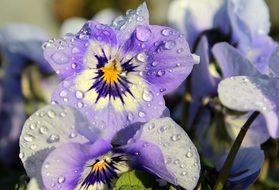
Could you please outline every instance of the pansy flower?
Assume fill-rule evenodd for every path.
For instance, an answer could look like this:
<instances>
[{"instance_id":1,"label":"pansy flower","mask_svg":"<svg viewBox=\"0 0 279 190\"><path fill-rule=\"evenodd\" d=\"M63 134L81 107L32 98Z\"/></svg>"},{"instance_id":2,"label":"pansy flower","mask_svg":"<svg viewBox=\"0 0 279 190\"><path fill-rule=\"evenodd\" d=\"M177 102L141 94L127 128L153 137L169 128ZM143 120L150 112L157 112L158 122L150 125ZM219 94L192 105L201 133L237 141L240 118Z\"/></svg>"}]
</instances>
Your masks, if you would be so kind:
<instances>
[{"instance_id":1,"label":"pansy flower","mask_svg":"<svg viewBox=\"0 0 279 190\"><path fill-rule=\"evenodd\" d=\"M152 118L157 118L162 115L166 107L164 102L163 95L173 90L188 76L192 69L194 62L186 41L182 34L173 29L167 27L152 25L148 25L148 12L145 2L135 10L128 10L125 17L121 16L115 19L111 26L101 24L94 21L88 21L78 33L74 35L68 35L61 39L54 39L47 42L43 45L45 57L63 81L54 92L52 97L53 101L59 104L69 104L79 109L88 116L88 118L108 134L102 134L110 139L116 131L132 123L147 121ZM110 128L110 130L104 130L102 129Z\"/></svg>"},{"instance_id":2,"label":"pansy flower","mask_svg":"<svg viewBox=\"0 0 279 190\"><path fill-rule=\"evenodd\" d=\"M0 29L0 50L2 65L3 76L1 76L0 106L0 161L6 164L13 164L18 157L18 141L22 126L26 118L24 108L24 99L22 91L21 80L20 80L24 70L29 64L33 63L37 65L42 73L49 73L53 72L52 68L47 63L43 56L43 52L40 48L43 42L49 38L48 34L40 28L29 24L17 24L15 23L4 26Z\"/></svg>"},{"instance_id":3,"label":"pansy flower","mask_svg":"<svg viewBox=\"0 0 279 190\"><path fill-rule=\"evenodd\" d=\"M279 55L279 48L276 49L269 58L268 67L273 76L261 74L254 66L251 62L240 54L237 50L225 43L220 44L216 45L215 50L218 51L219 63L231 65L234 65L234 71L242 69L240 70L244 71L240 73L241 76L236 76L227 78L223 80L219 83L218 90L218 94L221 101L224 105L232 109L240 111L253 111L257 110L261 112L265 119L269 135L274 138L279 138L279 134L278 103L278 91L279 93L278 85L279 81L278 79L276 67L273 65L278 65Z\"/></svg>"},{"instance_id":4,"label":"pansy flower","mask_svg":"<svg viewBox=\"0 0 279 190\"><path fill-rule=\"evenodd\" d=\"M164 118L154 119L143 125L134 125L124 128L115 135L113 143L104 139L97 132L99 129L80 112L76 109L71 107L58 105L49 105L34 113L26 122L23 128L20 140L20 147L21 151L20 156L29 177L33 177L37 179L42 189L106 189L112 189L113 183L121 173L125 172L133 168L145 170L175 185L179 185L186 189L193 189L196 185L199 177L200 167L199 156L195 147L183 129L179 126L170 118Z\"/></svg>"}]
</instances>

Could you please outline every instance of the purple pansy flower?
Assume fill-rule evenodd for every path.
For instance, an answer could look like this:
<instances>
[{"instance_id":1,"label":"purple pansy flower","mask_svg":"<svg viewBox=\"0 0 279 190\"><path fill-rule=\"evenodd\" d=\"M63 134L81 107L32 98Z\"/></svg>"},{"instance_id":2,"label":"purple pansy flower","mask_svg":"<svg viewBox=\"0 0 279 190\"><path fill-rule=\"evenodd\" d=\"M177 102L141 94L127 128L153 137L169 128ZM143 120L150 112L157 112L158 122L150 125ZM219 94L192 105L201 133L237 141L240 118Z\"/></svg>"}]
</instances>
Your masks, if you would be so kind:
<instances>
[{"instance_id":1,"label":"purple pansy flower","mask_svg":"<svg viewBox=\"0 0 279 190\"><path fill-rule=\"evenodd\" d=\"M218 29L224 33L228 33L229 29L229 22L227 14L226 3L222 0L175 0L170 3L170 7L168 13L168 20L171 24L175 26L185 33L186 38L189 42L191 48L193 48L196 41L202 32L214 29Z\"/></svg>"},{"instance_id":2,"label":"purple pansy flower","mask_svg":"<svg viewBox=\"0 0 279 190\"><path fill-rule=\"evenodd\" d=\"M236 77L231 77L225 79L219 83L218 90L219 97L222 103L226 106L232 109L240 111L250 111L257 110L261 112L265 119L268 131L270 136L274 138L279 138L278 101L278 85L279 81L276 75L276 69L272 65L278 64L279 54L279 49L277 48L272 54L269 59L268 65L270 66L269 70L273 77L269 75L265 75L260 73L249 60L242 56L237 50L225 43L220 44L216 45L215 50L219 52L219 63L222 64L234 65L235 71L240 69L243 71L240 76L230 75Z\"/></svg>"},{"instance_id":3,"label":"purple pansy flower","mask_svg":"<svg viewBox=\"0 0 279 190\"><path fill-rule=\"evenodd\" d=\"M228 180L225 182L224 189L242 190L246 189L252 184L255 182L259 174L264 161L264 152L260 149L257 147L252 147L248 148L241 148L237 154L235 160L229 173ZM210 171L206 170L204 172L206 177L211 185L213 186L216 180L216 178L219 172L223 166L227 156L227 154L224 154L224 155L216 160L215 165L216 169ZM246 160L250 160L246 162L243 161Z\"/></svg>"},{"instance_id":4,"label":"purple pansy flower","mask_svg":"<svg viewBox=\"0 0 279 190\"><path fill-rule=\"evenodd\" d=\"M122 15L114 20L112 26L105 25L92 21L88 21L77 35L67 35L63 39L55 40L51 40L44 44L44 53L45 57L63 81L57 88L52 97L53 101L59 104L69 104L79 109L88 116L89 119L107 133L102 135L110 139L118 130L132 123L139 122L145 122L152 118L158 118L166 108L163 97L167 93L173 90L188 76L192 69L194 62L186 41L184 37L180 33L173 29L161 26L149 25L148 17L148 12L145 2L135 10L129 10L124 18ZM110 128L110 130L104 130L102 129Z\"/></svg>"},{"instance_id":5,"label":"purple pansy flower","mask_svg":"<svg viewBox=\"0 0 279 190\"><path fill-rule=\"evenodd\" d=\"M43 73L49 73L53 72L52 68L47 63L43 56L43 52L40 47L45 40L49 38L46 32L39 28L28 24L9 24L0 29L0 51L2 62L3 75L1 79L0 112L0 161L6 164L13 164L18 157L18 141L22 126L26 118L24 108L24 98L22 92L21 81L20 79L24 69L31 63L35 63Z\"/></svg>"},{"instance_id":6,"label":"purple pansy flower","mask_svg":"<svg viewBox=\"0 0 279 190\"><path fill-rule=\"evenodd\" d=\"M113 142L107 141L98 133L99 129L75 108L57 105L49 105L34 113L26 122L23 129L20 140L20 145L21 151L20 155L28 176L36 178L43 189L102 189L106 187L111 188L111 182L117 178L120 174L133 168L138 168L143 169L173 184L182 186L183 188L192 189L196 186L199 177L200 167L199 156L195 147L183 129L169 118L154 119L143 125L133 125L122 129L116 136Z\"/></svg>"}]
</instances>

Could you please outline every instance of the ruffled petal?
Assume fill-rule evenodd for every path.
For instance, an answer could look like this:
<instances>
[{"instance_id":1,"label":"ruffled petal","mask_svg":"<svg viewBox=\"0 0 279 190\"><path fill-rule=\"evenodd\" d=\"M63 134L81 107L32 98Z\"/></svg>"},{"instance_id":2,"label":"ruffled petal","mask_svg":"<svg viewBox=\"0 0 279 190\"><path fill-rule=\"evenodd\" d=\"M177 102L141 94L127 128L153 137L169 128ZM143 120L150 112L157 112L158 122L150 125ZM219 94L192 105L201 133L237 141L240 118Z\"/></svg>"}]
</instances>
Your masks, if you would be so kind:
<instances>
[{"instance_id":1,"label":"ruffled petal","mask_svg":"<svg viewBox=\"0 0 279 190\"><path fill-rule=\"evenodd\" d=\"M269 139L270 137L269 133L266 127L266 123L264 117L260 114L251 125L249 130L248 130L246 135L241 145L243 147L252 147L259 146ZM241 128L248 119L251 114L252 113L250 113L240 116L226 116L225 120L228 125L227 129L233 139L235 139L237 136Z\"/></svg>"},{"instance_id":2,"label":"ruffled petal","mask_svg":"<svg viewBox=\"0 0 279 190\"><path fill-rule=\"evenodd\" d=\"M271 79L264 77L252 77L240 76L226 79L220 82L218 88L219 97L221 102L226 106L232 109L240 111L254 111L256 110L261 112L265 118L270 136L274 138L279 138L279 134L278 101L278 79Z\"/></svg>"},{"instance_id":3,"label":"ruffled petal","mask_svg":"<svg viewBox=\"0 0 279 190\"><path fill-rule=\"evenodd\" d=\"M270 18L268 8L266 2L263 0L231 0L228 2L228 6L227 8L229 16L233 31L233 38L237 41L245 41L247 42L254 38L258 37L260 35L266 35L269 33L270 27Z\"/></svg>"},{"instance_id":4,"label":"ruffled petal","mask_svg":"<svg viewBox=\"0 0 279 190\"><path fill-rule=\"evenodd\" d=\"M132 143L127 145L127 149L134 153L134 158L140 163L142 167L164 179L172 183L177 184L181 186L186 189L194 189L198 181L200 172L200 161L198 153L194 145L188 136L183 129L179 126L170 118L161 118L159 119L154 119L145 124L140 131L136 134L134 138L129 141ZM163 165L162 160L165 160Z\"/></svg>"},{"instance_id":5,"label":"ruffled petal","mask_svg":"<svg viewBox=\"0 0 279 190\"><path fill-rule=\"evenodd\" d=\"M250 148L244 148L239 150L229 174L228 180L225 186L226 189L230 189L241 190L246 189L253 183L254 183L258 176L264 161L264 153L261 149L252 147ZM217 171L218 170L220 170L224 163L227 156L228 155L224 155L216 164Z\"/></svg>"},{"instance_id":6,"label":"ruffled petal","mask_svg":"<svg viewBox=\"0 0 279 190\"><path fill-rule=\"evenodd\" d=\"M241 75L254 76L260 74L250 61L240 54L237 49L234 48L227 43L225 42L215 44L212 49L213 54L218 62L219 66L220 65L223 76L225 78L233 76Z\"/></svg>"},{"instance_id":7,"label":"ruffled petal","mask_svg":"<svg viewBox=\"0 0 279 190\"><path fill-rule=\"evenodd\" d=\"M213 0L209 1L205 0L201 0L197 1L193 0L175 0L170 3L170 7L168 13L168 21L176 27L186 35L186 38L189 42L191 48L193 48L194 44L198 37L203 31L217 28L226 33L227 33L229 29L227 12L226 11L225 4L223 0Z\"/></svg>"},{"instance_id":8,"label":"ruffled petal","mask_svg":"<svg viewBox=\"0 0 279 190\"><path fill-rule=\"evenodd\" d=\"M41 168L41 173L45 188L48 189L58 189L64 190L75 189L78 185L78 184L82 183L82 178L84 178L83 174L86 167L90 167L90 165L87 165L87 162L97 157L106 153L111 149L111 145L105 141L101 140L98 140L93 144L67 143L60 146L54 150L48 155L43 164Z\"/></svg>"},{"instance_id":9,"label":"ruffled petal","mask_svg":"<svg viewBox=\"0 0 279 190\"><path fill-rule=\"evenodd\" d=\"M10 24L0 29L0 36L1 40L0 42L1 52L3 55L3 62L5 62L5 69L4 67L6 73L19 75L25 67L30 61L34 61L39 67L42 72L49 73L54 71L52 69L46 61L43 56L43 52L41 48L42 43L49 38L47 33L40 28L31 25L25 24Z\"/></svg>"},{"instance_id":10,"label":"ruffled petal","mask_svg":"<svg viewBox=\"0 0 279 190\"><path fill-rule=\"evenodd\" d=\"M192 70L194 63L193 58L187 43L182 34L173 29L166 27L159 26L155 26L141 25L136 28L131 37L124 45L122 49L124 53L131 52L138 59L142 60L145 64L145 70L141 73L143 78L149 83L150 83L161 89L163 95L172 91L178 87L186 78ZM140 55L146 55L144 57Z\"/></svg>"},{"instance_id":11,"label":"ruffled petal","mask_svg":"<svg viewBox=\"0 0 279 190\"><path fill-rule=\"evenodd\" d=\"M69 142L76 142L83 143L89 140L78 133L85 133L88 131L82 131L81 129L77 129L77 125L81 128L88 128L94 130L92 126L83 115L72 108L64 106L52 105L43 108L35 113L25 122L20 138L20 157L22 161L27 173L29 177L35 177L41 185L40 168L46 157L52 150L64 143ZM97 139L98 132L90 137L92 143Z\"/></svg>"},{"instance_id":12,"label":"ruffled petal","mask_svg":"<svg viewBox=\"0 0 279 190\"><path fill-rule=\"evenodd\" d=\"M132 84L130 90L133 94L131 98L129 94L123 95L123 102L122 104L118 98L108 97L102 98L96 102L97 94L96 92L88 92L86 87L84 91L79 91L78 87L80 84L75 77L72 77L67 79L59 85L53 93L52 100L60 104L65 105L69 104L84 113L87 117L101 132L102 139L111 140L116 133L116 132L129 125L138 122L145 122L153 118L157 118L161 116L166 108L164 100L159 90L153 86L147 86L140 82ZM92 134L88 133L82 135L89 136ZM84 84L85 85L86 78L83 78ZM91 82L88 87L90 88Z\"/></svg>"},{"instance_id":13,"label":"ruffled petal","mask_svg":"<svg viewBox=\"0 0 279 190\"><path fill-rule=\"evenodd\" d=\"M127 11L125 16L120 16L113 20L112 25L112 27L116 29L118 31L117 34L117 39L121 42L125 42L129 37L130 39L131 34L135 29L137 26L142 25L148 25L149 23L149 14L146 3L144 2L138 7L134 10L131 10L131 9Z\"/></svg>"},{"instance_id":14,"label":"ruffled petal","mask_svg":"<svg viewBox=\"0 0 279 190\"><path fill-rule=\"evenodd\" d=\"M272 53L269 60L269 67L273 73L277 76L279 76L279 63L278 65L279 61L279 46L277 46L275 50Z\"/></svg>"},{"instance_id":15,"label":"ruffled petal","mask_svg":"<svg viewBox=\"0 0 279 190\"><path fill-rule=\"evenodd\" d=\"M61 78L62 79L71 76L80 72L84 69L88 68L90 64L98 62L94 56L96 54L101 54L103 49L105 53L110 53L107 51L113 51L110 49L117 49L117 40L116 35L114 29L106 25L101 24L97 22L92 21L88 21L79 32L75 35L70 34L61 39L52 39L47 42L43 44L45 58ZM93 55L90 58L86 58L88 53ZM96 63L95 65L90 65L93 67L97 67Z\"/></svg>"},{"instance_id":16,"label":"ruffled petal","mask_svg":"<svg viewBox=\"0 0 279 190\"><path fill-rule=\"evenodd\" d=\"M237 48L238 48L241 53L257 68L259 72L266 75L270 74L269 64L270 62L271 56L275 56L274 55L273 53L277 46L278 48L278 43L276 43L273 39L268 36L260 36L256 38L250 43L248 44L243 43L239 43Z\"/></svg>"}]
</instances>

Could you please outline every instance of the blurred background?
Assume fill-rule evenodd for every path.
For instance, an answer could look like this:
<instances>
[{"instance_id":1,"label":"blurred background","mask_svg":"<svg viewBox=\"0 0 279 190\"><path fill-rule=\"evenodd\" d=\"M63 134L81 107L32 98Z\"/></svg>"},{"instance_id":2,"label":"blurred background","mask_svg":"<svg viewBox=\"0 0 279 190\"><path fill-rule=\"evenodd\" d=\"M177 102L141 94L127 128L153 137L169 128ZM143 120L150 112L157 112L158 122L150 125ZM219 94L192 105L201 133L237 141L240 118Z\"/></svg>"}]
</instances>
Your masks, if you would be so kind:
<instances>
[{"instance_id":1,"label":"blurred background","mask_svg":"<svg viewBox=\"0 0 279 190\"><path fill-rule=\"evenodd\" d=\"M19 158L18 139L22 125L28 116L40 107L48 103L52 91L57 84L58 80L50 68L46 68L41 64L44 64L44 60L40 60L36 55L40 55L41 52L35 52L27 46L22 46L22 50L13 45L19 43L21 36L26 33L30 36L32 43L36 41L38 50L44 40L57 37L68 32L67 20L74 17L78 22L81 18L88 19L94 18L109 24L112 19L128 10L137 7L143 0L41 0L0 0L0 44L2 42L0 54L0 189L25 189L27 178ZM167 11L171 0L146 0L150 14L150 22L153 24L167 24ZM278 40L279 38L279 0L267 0L270 10L272 23L271 36ZM19 28L12 31L9 28L11 24L31 24L45 37L38 37L30 31ZM24 36L21 38L28 38Z\"/></svg>"}]
</instances>

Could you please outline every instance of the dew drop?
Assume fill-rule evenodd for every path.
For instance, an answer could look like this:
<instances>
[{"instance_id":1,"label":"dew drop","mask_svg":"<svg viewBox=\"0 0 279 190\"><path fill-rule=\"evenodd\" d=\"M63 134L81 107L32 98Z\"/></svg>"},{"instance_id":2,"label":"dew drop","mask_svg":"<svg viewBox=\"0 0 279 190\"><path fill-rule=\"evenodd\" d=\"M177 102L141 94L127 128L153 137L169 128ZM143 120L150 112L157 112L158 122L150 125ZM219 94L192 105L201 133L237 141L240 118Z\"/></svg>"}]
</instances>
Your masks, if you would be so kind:
<instances>
[{"instance_id":1,"label":"dew drop","mask_svg":"<svg viewBox=\"0 0 279 190\"><path fill-rule=\"evenodd\" d=\"M186 176L187 174L187 172L186 171L182 171L181 174L182 176Z\"/></svg>"},{"instance_id":2,"label":"dew drop","mask_svg":"<svg viewBox=\"0 0 279 190\"><path fill-rule=\"evenodd\" d=\"M34 150L38 147L34 144L32 144L30 147L31 150Z\"/></svg>"},{"instance_id":3,"label":"dew drop","mask_svg":"<svg viewBox=\"0 0 279 190\"><path fill-rule=\"evenodd\" d=\"M133 113L128 113L128 120L130 121L134 120L134 116Z\"/></svg>"},{"instance_id":4,"label":"dew drop","mask_svg":"<svg viewBox=\"0 0 279 190\"><path fill-rule=\"evenodd\" d=\"M146 58L145 54L144 53L140 53L136 55L136 59L141 62L145 62Z\"/></svg>"},{"instance_id":5,"label":"dew drop","mask_svg":"<svg viewBox=\"0 0 279 190\"><path fill-rule=\"evenodd\" d=\"M156 76L161 77L165 75L165 71L160 69L160 71L159 69L157 73Z\"/></svg>"},{"instance_id":6,"label":"dew drop","mask_svg":"<svg viewBox=\"0 0 279 190\"><path fill-rule=\"evenodd\" d=\"M72 63L71 66L72 69L76 69L77 68L77 64L76 63Z\"/></svg>"},{"instance_id":7,"label":"dew drop","mask_svg":"<svg viewBox=\"0 0 279 190\"><path fill-rule=\"evenodd\" d=\"M77 48L75 46L72 50L72 53L79 53L81 51Z\"/></svg>"},{"instance_id":8,"label":"dew drop","mask_svg":"<svg viewBox=\"0 0 279 190\"><path fill-rule=\"evenodd\" d=\"M73 138L77 137L77 134L74 132L73 132L69 134L69 138Z\"/></svg>"},{"instance_id":9,"label":"dew drop","mask_svg":"<svg viewBox=\"0 0 279 190\"><path fill-rule=\"evenodd\" d=\"M158 61L154 61L150 64L154 67L156 66L160 63Z\"/></svg>"},{"instance_id":10,"label":"dew drop","mask_svg":"<svg viewBox=\"0 0 279 190\"><path fill-rule=\"evenodd\" d=\"M77 106L79 107L77 108L83 108L84 106L85 105L81 102L78 102Z\"/></svg>"},{"instance_id":11,"label":"dew drop","mask_svg":"<svg viewBox=\"0 0 279 190\"><path fill-rule=\"evenodd\" d=\"M76 91L75 95L77 99L82 99L84 96L83 92L79 91Z\"/></svg>"},{"instance_id":12,"label":"dew drop","mask_svg":"<svg viewBox=\"0 0 279 190\"><path fill-rule=\"evenodd\" d=\"M63 97L67 96L67 91L66 90L62 90L60 93L60 96Z\"/></svg>"},{"instance_id":13,"label":"dew drop","mask_svg":"<svg viewBox=\"0 0 279 190\"><path fill-rule=\"evenodd\" d=\"M32 142L35 138L35 137L29 134L30 135L27 135L23 137L26 142Z\"/></svg>"},{"instance_id":14,"label":"dew drop","mask_svg":"<svg viewBox=\"0 0 279 190\"><path fill-rule=\"evenodd\" d=\"M143 146L144 147L146 147L150 145L148 143L144 143Z\"/></svg>"},{"instance_id":15,"label":"dew drop","mask_svg":"<svg viewBox=\"0 0 279 190\"><path fill-rule=\"evenodd\" d=\"M152 101L153 97L153 96L152 92L148 90L144 90L142 96L143 100L148 102Z\"/></svg>"},{"instance_id":16,"label":"dew drop","mask_svg":"<svg viewBox=\"0 0 279 190\"><path fill-rule=\"evenodd\" d=\"M64 176L59 176L61 177L58 177L57 181L60 185L61 184L65 182L65 177Z\"/></svg>"},{"instance_id":17,"label":"dew drop","mask_svg":"<svg viewBox=\"0 0 279 190\"><path fill-rule=\"evenodd\" d=\"M178 55L179 54L183 51L183 48L179 48L177 51Z\"/></svg>"},{"instance_id":18,"label":"dew drop","mask_svg":"<svg viewBox=\"0 0 279 190\"><path fill-rule=\"evenodd\" d=\"M48 132L48 128L44 126L42 126L41 128L40 126L39 132L42 134L46 134Z\"/></svg>"},{"instance_id":19,"label":"dew drop","mask_svg":"<svg viewBox=\"0 0 279 190\"><path fill-rule=\"evenodd\" d=\"M175 165L179 164L180 161L177 159L176 158L173 162L174 166Z\"/></svg>"},{"instance_id":20,"label":"dew drop","mask_svg":"<svg viewBox=\"0 0 279 190\"><path fill-rule=\"evenodd\" d=\"M159 130L160 133L164 133L162 132L168 131L166 130L170 127L166 126L161 126Z\"/></svg>"},{"instance_id":21,"label":"dew drop","mask_svg":"<svg viewBox=\"0 0 279 190\"><path fill-rule=\"evenodd\" d=\"M56 114L53 110L49 110L47 113L47 114L49 118L53 118L57 115Z\"/></svg>"},{"instance_id":22,"label":"dew drop","mask_svg":"<svg viewBox=\"0 0 279 190\"><path fill-rule=\"evenodd\" d=\"M165 164L170 164L172 160L172 159L168 157L168 158L165 159Z\"/></svg>"},{"instance_id":23,"label":"dew drop","mask_svg":"<svg viewBox=\"0 0 279 190\"><path fill-rule=\"evenodd\" d=\"M139 111L138 115L140 116L138 117L142 117L141 118L145 116L145 113L141 111Z\"/></svg>"},{"instance_id":24,"label":"dew drop","mask_svg":"<svg viewBox=\"0 0 279 190\"><path fill-rule=\"evenodd\" d=\"M175 47L175 42L173 41L167 41L164 45L165 49L169 50Z\"/></svg>"},{"instance_id":25,"label":"dew drop","mask_svg":"<svg viewBox=\"0 0 279 190\"><path fill-rule=\"evenodd\" d=\"M144 26L139 26L138 28L137 26L136 33L136 38L140 41L144 42L148 41L148 40L151 36L152 32L151 31L148 27Z\"/></svg>"},{"instance_id":26,"label":"dew drop","mask_svg":"<svg viewBox=\"0 0 279 190\"><path fill-rule=\"evenodd\" d=\"M19 158L22 159L24 158L25 154L22 152L19 153Z\"/></svg>"},{"instance_id":27,"label":"dew drop","mask_svg":"<svg viewBox=\"0 0 279 190\"><path fill-rule=\"evenodd\" d=\"M171 140L175 142L180 140L181 139L181 135L179 134L175 135L174 134L171 138Z\"/></svg>"},{"instance_id":28,"label":"dew drop","mask_svg":"<svg viewBox=\"0 0 279 190\"><path fill-rule=\"evenodd\" d=\"M53 134L51 134L47 141L49 143L51 143L58 142L60 139L59 135Z\"/></svg>"},{"instance_id":29,"label":"dew drop","mask_svg":"<svg viewBox=\"0 0 279 190\"><path fill-rule=\"evenodd\" d=\"M149 130L151 130L155 128L155 124L153 123L151 123L148 127Z\"/></svg>"},{"instance_id":30,"label":"dew drop","mask_svg":"<svg viewBox=\"0 0 279 190\"><path fill-rule=\"evenodd\" d=\"M61 112L60 115L61 117L65 117L66 115L66 113L65 112Z\"/></svg>"},{"instance_id":31,"label":"dew drop","mask_svg":"<svg viewBox=\"0 0 279 190\"><path fill-rule=\"evenodd\" d=\"M161 31L161 32L163 36L167 36L172 35L172 30L168 28L166 28Z\"/></svg>"},{"instance_id":32,"label":"dew drop","mask_svg":"<svg viewBox=\"0 0 279 190\"><path fill-rule=\"evenodd\" d=\"M186 155L187 158L191 158L193 155L193 153L191 152L187 152Z\"/></svg>"},{"instance_id":33,"label":"dew drop","mask_svg":"<svg viewBox=\"0 0 279 190\"><path fill-rule=\"evenodd\" d=\"M59 52L55 52L57 53L54 53L51 57L54 62L58 64L64 64L68 62L69 60L69 59L66 54Z\"/></svg>"}]
</instances>

